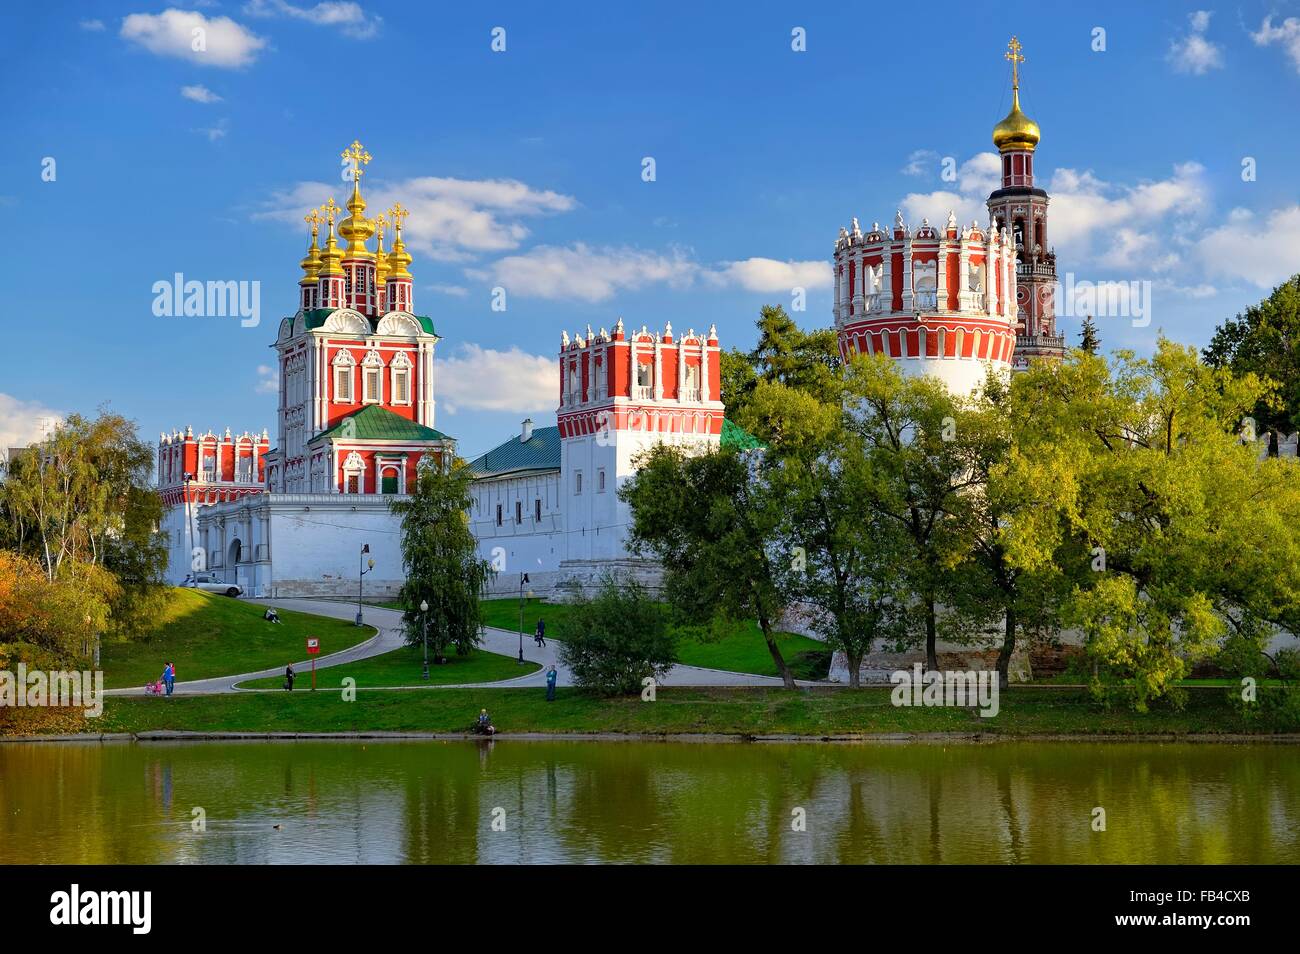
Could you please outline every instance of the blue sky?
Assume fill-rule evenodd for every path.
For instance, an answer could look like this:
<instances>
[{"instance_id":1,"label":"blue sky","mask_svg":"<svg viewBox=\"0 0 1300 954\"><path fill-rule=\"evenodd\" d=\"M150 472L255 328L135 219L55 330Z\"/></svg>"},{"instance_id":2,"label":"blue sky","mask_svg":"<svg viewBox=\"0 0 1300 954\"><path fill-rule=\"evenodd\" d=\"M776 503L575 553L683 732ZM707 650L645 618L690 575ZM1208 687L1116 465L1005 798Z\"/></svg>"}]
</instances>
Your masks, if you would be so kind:
<instances>
[{"instance_id":1,"label":"blue sky","mask_svg":"<svg viewBox=\"0 0 1300 954\"><path fill-rule=\"evenodd\" d=\"M438 425L473 455L508 437L527 414L543 425L554 422L554 356L561 331L626 323L718 329L724 345L751 346L758 307L807 288L806 327L830 324L829 256L840 225L906 216L980 215L989 184L990 130L1010 105L1006 40L1016 32L1026 48L1021 103L1042 128L1037 183L1052 192L1051 223L1060 271L1080 281L1151 281L1149 327L1113 317L1099 321L1105 346L1149 350L1157 332L1202 345L1215 327L1300 267L1300 2L1089 4L1087 9L1012 2L974 12L969 4L863 5L782 3L512 4L226 2L179 6L108 0L95 3L47 3L0 12L6 130L0 207L9 223L7 353L0 379L0 445L33 436L42 418L110 403L152 438L175 427L276 430L272 340L280 317L295 311L307 209L331 194L344 201L338 153L357 137L374 157L363 180L373 212L395 197L409 207L417 311L432 317L440 334ZM261 282L261 326L248 328L234 318L155 317L153 284L179 272L189 279ZM495 285L506 288L506 311L490 309ZM204 28L207 50L191 50L193 25ZM505 28L505 52L492 51L493 27ZM794 28L806 30L806 51L792 50ZM643 158L655 159L655 181L643 181ZM1074 341L1078 321L1063 317L1059 325ZM945 157L958 177L941 177Z\"/></svg>"}]
</instances>

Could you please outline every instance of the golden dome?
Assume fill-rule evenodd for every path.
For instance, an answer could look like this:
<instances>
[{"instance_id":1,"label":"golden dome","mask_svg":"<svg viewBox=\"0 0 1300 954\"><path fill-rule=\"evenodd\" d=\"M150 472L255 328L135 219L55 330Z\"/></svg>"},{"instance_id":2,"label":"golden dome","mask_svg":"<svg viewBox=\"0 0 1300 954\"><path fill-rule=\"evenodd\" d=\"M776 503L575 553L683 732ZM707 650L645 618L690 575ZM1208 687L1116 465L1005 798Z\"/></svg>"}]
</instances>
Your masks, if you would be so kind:
<instances>
[{"instance_id":1,"label":"golden dome","mask_svg":"<svg viewBox=\"0 0 1300 954\"><path fill-rule=\"evenodd\" d=\"M324 209L327 217L329 229L328 237L324 248L320 254L320 265L318 273L319 277L338 277L344 274L340 264L342 256L336 241L334 219L338 207L331 196Z\"/></svg>"},{"instance_id":2,"label":"golden dome","mask_svg":"<svg viewBox=\"0 0 1300 954\"><path fill-rule=\"evenodd\" d=\"M354 191L347 204L350 215L339 224L338 233L348 244L345 250L344 259L371 259L374 255L366 248L365 243L374 233L374 223L363 214L367 206L359 191L359 180L354 180Z\"/></svg>"},{"instance_id":3,"label":"golden dome","mask_svg":"<svg viewBox=\"0 0 1300 954\"><path fill-rule=\"evenodd\" d=\"M1013 93L1013 102L1011 110L1006 117L994 127L992 139L994 144L1000 152L1015 151L1027 151L1032 152L1040 141L1041 135L1038 124L1023 113L1019 105L1018 88Z\"/></svg>"},{"instance_id":4,"label":"golden dome","mask_svg":"<svg viewBox=\"0 0 1300 954\"><path fill-rule=\"evenodd\" d=\"M401 235L401 231L404 220L410 214L398 203L389 212L390 219L394 224L395 236L392 248L385 258L389 267L388 278L411 279L412 277L407 268L414 259L406 250Z\"/></svg>"},{"instance_id":5,"label":"golden dome","mask_svg":"<svg viewBox=\"0 0 1300 954\"><path fill-rule=\"evenodd\" d=\"M375 274L377 288L382 288L389 270L387 255L384 248L384 229L388 223L382 212L375 220L377 241L376 264Z\"/></svg>"},{"instance_id":6,"label":"golden dome","mask_svg":"<svg viewBox=\"0 0 1300 954\"><path fill-rule=\"evenodd\" d=\"M319 224L322 220L318 210L314 210L304 218L311 226L311 240L306 256L301 260L300 265L305 274L300 284L307 285L315 283L320 269L320 252L317 242Z\"/></svg>"}]
</instances>

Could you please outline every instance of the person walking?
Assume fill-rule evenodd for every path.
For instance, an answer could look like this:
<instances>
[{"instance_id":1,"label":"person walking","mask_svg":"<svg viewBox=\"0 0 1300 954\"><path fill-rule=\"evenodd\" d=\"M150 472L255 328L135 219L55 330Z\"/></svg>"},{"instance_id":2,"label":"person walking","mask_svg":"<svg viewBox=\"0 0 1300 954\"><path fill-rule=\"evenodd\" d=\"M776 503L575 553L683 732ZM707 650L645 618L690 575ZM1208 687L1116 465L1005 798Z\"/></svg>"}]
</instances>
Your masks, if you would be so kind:
<instances>
[{"instance_id":1,"label":"person walking","mask_svg":"<svg viewBox=\"0 0 1300 954\"><path fill-rule=\"evenodd\" d=\"M165 685L165 691L167 696L172 695L175 681L175 673L174 664L169 661L165 666L163 673L163 678Z\"/></svg>"},{"instance_id":2,"label":"person walking","mask_svg":"<svg viewBox=\"0 0 1300 954\"><path fill-rule=\"evenodd\" d=\"M546 670L546 701L550 702L554 701L558 674L555 665L553 664Z\"/></svg>"},{"instance_id":3,"label":"person walking","mask_svg":"<svg viewBox=\"0 0 1300 954\"><path fill-rule=\"evenodd\" d=\"M535 644L540 647L546 646L545 637L545 624L543 619L539 617L536 627L535 634Z\"/></svg>"},{"instance_id":4,"label":"person walking","mask_svg":"<svg viewBox=\"0 0 1300 954\"><path fill-rule=\"evenodd\" d=\"M288 691L292 691L295 678L295 673L291 663L286 666L284 688Z\"/></svg>"}]
</instances>

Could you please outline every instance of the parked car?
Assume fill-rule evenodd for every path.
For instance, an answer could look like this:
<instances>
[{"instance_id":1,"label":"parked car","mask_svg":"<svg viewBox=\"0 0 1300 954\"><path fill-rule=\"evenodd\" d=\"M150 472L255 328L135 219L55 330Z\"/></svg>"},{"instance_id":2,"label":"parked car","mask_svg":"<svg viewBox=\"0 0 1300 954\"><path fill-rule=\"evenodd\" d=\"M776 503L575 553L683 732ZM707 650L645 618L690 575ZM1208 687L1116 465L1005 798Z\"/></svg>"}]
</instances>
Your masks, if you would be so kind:
<instances>
[{"instance_id":1,"label":"parked car","mask_svg":"<svg viewBox=\"0 0 1300 954\"><path fill-rule=\"evenodd\" d=\"M205 590L211 592L222 593L230 597L237 597L242 595L242 588L238 585L217 579L215 575L210 573L189 574L180 585Z\"/></svg>"}]
</instances>

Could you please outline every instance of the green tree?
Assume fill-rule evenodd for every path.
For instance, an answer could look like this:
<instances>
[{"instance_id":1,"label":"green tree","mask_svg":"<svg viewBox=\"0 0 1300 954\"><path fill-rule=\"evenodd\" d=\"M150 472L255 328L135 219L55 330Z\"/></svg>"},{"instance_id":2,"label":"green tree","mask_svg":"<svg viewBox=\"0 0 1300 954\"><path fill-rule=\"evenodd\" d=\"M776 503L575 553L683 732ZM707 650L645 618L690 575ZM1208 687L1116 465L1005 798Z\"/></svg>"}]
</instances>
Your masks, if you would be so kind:
<instances>
[{"instance_id":1,"label":"green tree","mask_svg":"<svg viewBox=\"0 0 1300 954\"><path fill-rule=\"evenodd\" d=\"M1056 551L1088 562L1089 569L1062 609L1066 619L1086 632L1089 652L1125 682L1137 708L1170 692L1192 663L1216 654L1232 631L1259 632L1300 622L1300 492L1292 462L1259 459L1254 446L1240 439L1241 422L1268 388L1253 374L1240 375L1199 362L1194 350L1161 339L1151 359L1116 351L1113 365L1080 352L1061 363L1035 365L1012 385L1024 389L1022 408L1033 408L1033 427L1025 429L1008 469L1010 477L1039 486L1042 499L1018 521L1044 547L1056 533Z\"/></svg>"},{"instance_id":2,"label":"green tree","mask_svg":"<svg viewBox=\"0 0 1300 954\"><path fill-rule=\"evenodd\" d=\"M880 354L856 357L846 370L845 389L850 425L869 464L870 481L867 499L878 515L902 529L910 545L907 578L918 601L928 668L938 669L939 600L969 544L960 534L967 522L959 513L970 504L966 492L976 484L955 437L959 405L939 380L932 377L905 377L892 360Z\"/></svg>"},{"instance_id":3,"label":"green tree","mask_svg":"<svg viewBox=\"0 0 1300 954\"><path fill-rule=\"evenodd\" d=\"M790 557L780 552L782 515L780 495L758 476L762 450L738 451L727 448L692 456L680 448L659 443L638 458L639 469L618 492L631 508L630 544L636 551L654 555L665 569L665 596L681 616L697 621L721 617L727 620L756 620L786 688L795 689L794 678L776 643L775 626L791 601L788 577L781 564Z\"/></svg>"},{"instance_id":4,"label":"green tree","mask_svg":"<svg viewBox=\"0 0 1300 954\"><path fill-rule=\"evenodd\" d=\"M833 403L839 392L839 377L842 367L836 334L833 329L818 329L808 332L801 330L780 305L762 307L758 321L759 338L755 349L747 354L735 349L723 354L721 363L722 399L729 416L748 429L753 420L744 412L759 381L778 382L807 393L820 400Z\"/></svg>"},{"instance_id":5,"label":"green tree","mask_svg":"<svg viewBox=\"0 0 1300 954\"><path fill-rule=\"evenodd\" d=\"M900 646L907 642L910 625L917 617L905 579L910 547L900 525L882 516L869 502L872 485L871 463L841 404L827 404L806 393L780 383L759 382L751 407L763 424L768 450L762 457L764 478L781 500L783 544L778 548L791 558L776 564L788 568L788 589L815 610L813 627L829 645L844 652L852 688L858 688L863 657L875 646Z\"/></svg>"},{"instance_id":6,"label":"green tree","mask_svg":"<svg viewBox=\"0 0 1300 954\"><path fill-rule=\"evenodd\" d=\"M634 580L622 582L608 575L594 598L580 600L572 605L565 622L565 639L559 646L559 658L571 672L577 685L604 695L624 695L640 692L645 678L661 679L677 661L675 641L664 608L649 597L642 586Z\"/></svg>"},{"instance_id":7,"label":"green tree","mask_svg":"<svg viewBox=\"0 0 1300 954\"><path fill-rule=\"evenodd\" d=\"M1250 412L1260 431L1271 432L1270 453L1277 454L1276 433L1280 431L1290 433L1300 427L1300 273L1275 288L1266 298L1219 326L1202 355L1210 367L1231 369L1238 376L1252 373L1275 386L1261 393Z\"/></svg>"},{"instance_id":8,"label":"green tree","mask_svg":"<svg viewBox=\"0 0 1300 954\"><path fill-rule=\"evenodd\" d=\"M472 475L464 462L457 459L448 469L439 466L427 454L420 463L414 494L390 503L390 510L401 518L401 546L406 578L399 592L407 644L421 646L427 625L428 644L440 662L447 648L452 646L463 656L482 641L483 618L479 600L484 587L494 574L490 563L479 558L477 542L469 525ZM427 614L419 611L422 600L430 606Z\"/></svg>"},{"instance_id":9,"label":"green tree","mask_svg":"<svg viewBox=\"0 0 1300 954\"><path fill-rule=\"evenodd\" d=\"M1091 315L1086 315L1083 321L1080 336L1080 350L1092 355L1098 354L1100 350L1100 340L1095 322Z\"/></svg>"}]
</instances>

